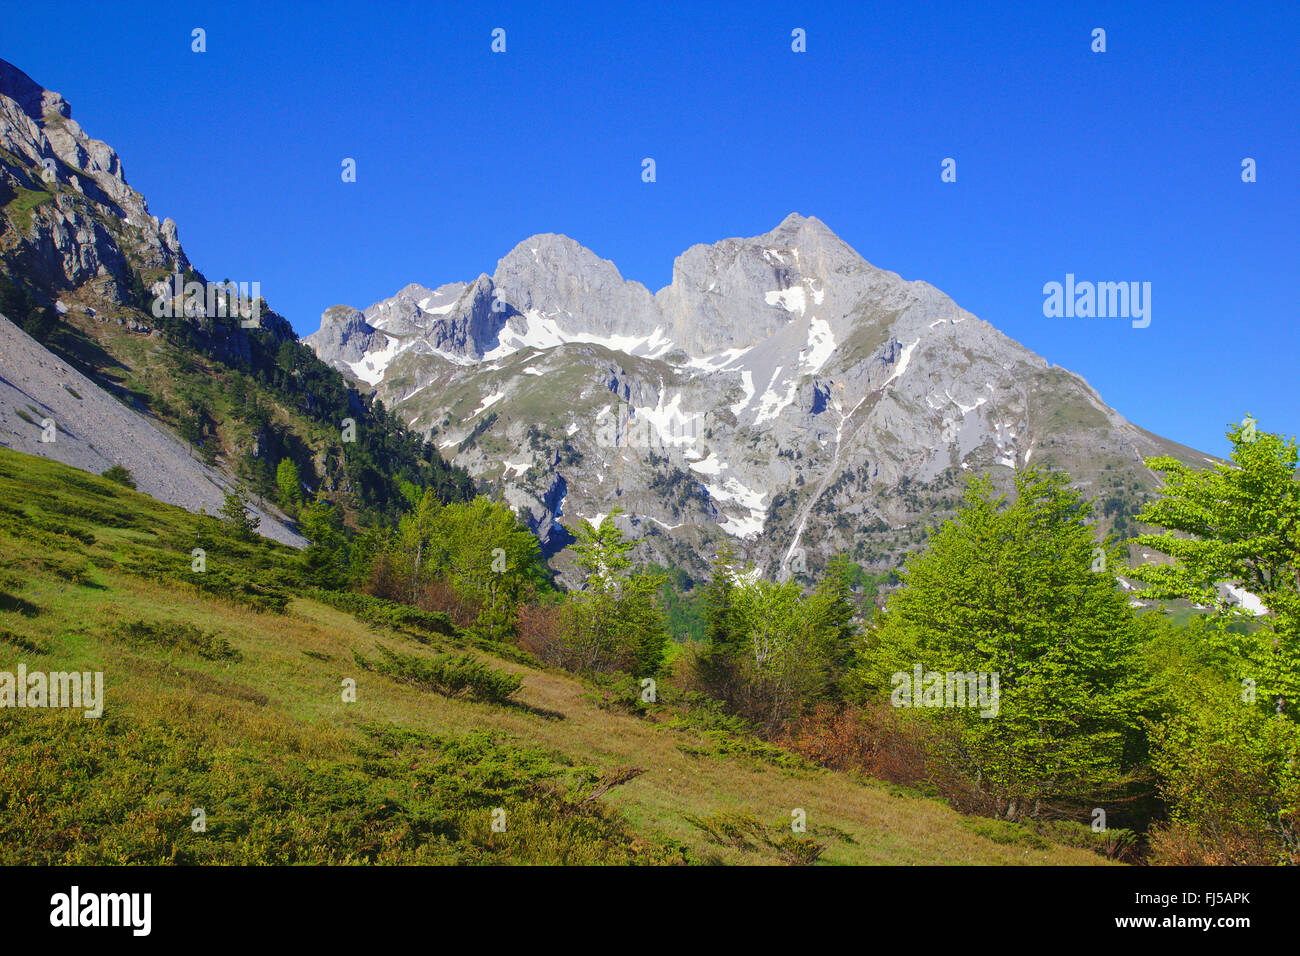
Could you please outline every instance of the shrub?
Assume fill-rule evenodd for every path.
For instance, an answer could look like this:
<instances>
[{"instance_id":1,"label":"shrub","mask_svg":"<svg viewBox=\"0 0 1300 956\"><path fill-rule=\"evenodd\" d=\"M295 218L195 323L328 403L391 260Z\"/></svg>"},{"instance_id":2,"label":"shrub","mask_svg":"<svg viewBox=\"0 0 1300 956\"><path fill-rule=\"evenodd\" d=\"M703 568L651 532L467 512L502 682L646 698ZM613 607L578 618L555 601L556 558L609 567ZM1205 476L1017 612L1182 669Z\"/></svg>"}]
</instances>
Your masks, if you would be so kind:
<instances>
[{"instance_id":1,"label":"shrub","mask_svg":"<svg viewBox=\"0 0 1300 956\"><path fill-rule=\"evenodd\" d=\"M794 722L785 733L781 743L818 764L838 771L857 771L868 776L944 797L954 808L964 812L988 813L992 811L994 803L972 781L938 756L946 749L936 738L943 731L914 720L906 720L887 704L873 704L860 707L847 707L837 710L829 706L821 706Z\"/></svg>"},{"instance_id":2,"label":"shrub","mask_svg":"<svg viewBox=\"0 0 1300 956\"><path fill-rule=\"evenodd\" d=\"M226 640L215 633L206 631L186 622L151 622L138 620L117 625L113 630L114 635L132 644L148 644L195 653L206 660L238 662L243 655Z\"/></svg>"},{"instance_id":3,"label":"shrub","mask_svg":"<svg viewBox=\"0 0 1300 956\"><path fill-rule=\"evenodd\" d=\"M431 658L401 654L380 646L380 658L368 660L354 652L354 657L360 666L447 696L461 696L493 703L507 703L522 685L522 677L496 670L471 653L437 655Z\"/></svg>"},{"instance_id":4,"label":"shrub","mask_svg":"<svg viewBox=\"0 0 1300 956\"><path fill-rule=\"evenodd\" d=\"M368 623L387 627L409 633L422 641L427 641L430 636L452 636L456 634L456 630L447 614L436 611L425 611L379 597L351 592L312 589L308 592L311 597Z\"/></svg>"},{"instance_id":5,"label":"shrub","mask_svg":"<svg viewBox=\"0 0 1300 956\"><path fill-rule=\"evenodd\" d=\"M1300 770L1295 763L1300 754L1300 736L1294 723L1280 716L1266 716L1254 706L1226 696L1202 701L1154 728L1152 762L1160 778L1162 792L1171 809L1170 824L1152 835L1152 856L1156 862L1209 865L1265 865L1300 862Z\"/></svg>"},{"instance_id":6,"label":"shrub","mask_svg":"<svg viewBox=\"0 0 1300 956\"><path fill-rule=\"evenodd\" d=\"M100 474L101 476L131 489L136 489L136 483L130 471L120 464L114 464Z\"/></svg>"}]
</instances>

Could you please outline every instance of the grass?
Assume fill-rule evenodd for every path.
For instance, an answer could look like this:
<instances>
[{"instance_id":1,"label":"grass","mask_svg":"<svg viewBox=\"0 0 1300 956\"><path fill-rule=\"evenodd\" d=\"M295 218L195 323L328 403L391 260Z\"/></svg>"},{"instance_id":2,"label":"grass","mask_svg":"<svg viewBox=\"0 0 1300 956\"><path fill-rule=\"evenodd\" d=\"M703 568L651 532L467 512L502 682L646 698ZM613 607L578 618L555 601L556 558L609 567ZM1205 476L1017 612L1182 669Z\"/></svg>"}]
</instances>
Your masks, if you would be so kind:
<instances>
[{"instance_id":1,"label":"grass","mask_svg":"<svg viewBox=\"0 0 1300 956\"><path fill-rule=\"evenodd\" d=\"M626 688L593 682L469 644L438 620L393 622L384 606L324 598L295 576L292 550L270 542L232 543L213 531L211 521L159 503L108 479L0 448L0 669L103 671L104 717L88 721L77 711L0 709L0 863L427 863L1104 864L1088 849L975 824L939 801L846 774L817 768L748 734L742 724L662 694L658 705L625 707ZM189 553L202 540L209 568L284 597L283 607L271 610L194 585ZM64 534L29 531L59 525Z\"/></svg>"},{"instance_id":2,"label":"grass","mask_svg":"<svg viewBox=\"0 0 1300 956\"><path fill-rule=\"evenodd\" d=\"M25 235L30 229L35 211L39 206L53 200L53 194L43 189L31 190L15 185L16 196L4 207L4 211L20 235Z\"/></svg>"}]
</instances>

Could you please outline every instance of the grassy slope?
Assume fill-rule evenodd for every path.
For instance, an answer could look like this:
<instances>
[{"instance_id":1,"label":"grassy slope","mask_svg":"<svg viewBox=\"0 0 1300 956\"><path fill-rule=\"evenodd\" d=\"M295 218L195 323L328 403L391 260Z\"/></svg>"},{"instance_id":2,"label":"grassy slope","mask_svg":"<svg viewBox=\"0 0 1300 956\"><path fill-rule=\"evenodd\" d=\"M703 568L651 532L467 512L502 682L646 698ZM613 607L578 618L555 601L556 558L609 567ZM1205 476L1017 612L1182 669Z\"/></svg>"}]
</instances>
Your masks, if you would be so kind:
<instances>
[{"instance_id":1,"label":"grassy slope","mask_svg":"<svg viewBox=\"0 0 1300 956\"><path fill-rule=\"evenodd\" d=\"M267 542L237 547L198 529L204 520L52 461L0 451L0 670L103 670L107 700L104 718L86 721L79 712L0 709L0 862L780 862L809 839L825 845L823 862L1099 864L1093 853L1051 845L987 821L969 821L936 800L807 766L762 743L661 712L639 717L610 706L599 689L573 676L486 654L493 666L525 677L515 705L497 705L444 696L358 667L353 652L374 658L378 646L421 657L439 649L439 639L366 624L319 601L294 596L283 614L253 609L258 596L229 599L201 593L185 582L191 545L205 534L210 573L236 567L272 589L288 550ZM761 822L770 839L713 840L689 818L710 820L715 832L743 819ZM599 795L612 771L640 767L643 775ZM791 809L807 811L808 838L789 837ZM340 681L356 678L358 702L342 703ZM507 809L507 832L491 832L492 808ZM205 808L207 831L191 831L192 807ZM184 623L204 632L186 645L174 638ZM163 624L146 640L124 624ZM170 567L152 580L126 567ZM57 532L93 535L93 545Z\"/></svg>"}]
</instances>

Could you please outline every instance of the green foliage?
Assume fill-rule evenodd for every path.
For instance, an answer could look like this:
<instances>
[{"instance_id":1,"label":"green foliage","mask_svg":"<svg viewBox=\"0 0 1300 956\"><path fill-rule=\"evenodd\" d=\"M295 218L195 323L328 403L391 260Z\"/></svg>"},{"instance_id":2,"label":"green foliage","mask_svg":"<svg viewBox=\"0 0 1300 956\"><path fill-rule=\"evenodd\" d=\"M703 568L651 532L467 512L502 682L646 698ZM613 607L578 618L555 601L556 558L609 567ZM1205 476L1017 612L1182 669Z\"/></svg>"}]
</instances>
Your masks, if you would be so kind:
<instances>
[{"instance_id":1,"label":"green foliage","mask_svg":"<svg viewBox=\"0 0 1300 956\"><path fill-rule=\"evenodd\" d=\"M288 737L291 759L246 741L233 746L192 720L107 713L99 720L83 720L79 714L50 713L38 721L8 709L0 712L0 843L10 865L233 864L237 865L442 864L608 864L688 862L681 849L636 838L620 815L587 798L603 776L592 768L569 765L540 749L520 747L486 732L442 738L388 727L368 727L359 741L337 750L319 748L311 740ZM504 834L491 831L491 809L509 806L509 826ZM195 833L190 810L197 805L207 809L207 829Z\"/></svg>"},{"instance_id":2,"label":"green foliage","mask_svg":"<svg viewBox=\"0 0 1300 956\"><path fill-rule=\"evenodd\" d=\"M850 563L843 557L836 558L812 593L806 595L793 578L780 583L764 580L752 569L736 570L732 551L723 548L714 563L712 580L705 593L706 630L710 641L694 662L700 683L735 712L754 722L766 733L775 733L784 723L813 704L840 698L839 687L850 661L858 626L850 589Z\"/></svg>"},{"instance_id":3,"label":"green foliage","mask_svg":"<svg viewBox=\"0 0 1300 956\"><path fill-rule=\"evenodd\" d=\"M1222 865L1300 863L1300 727L1277 715L1267 715L1230 688L1216 692L1204 690L1188 697L1168 720L1152 728L1152 761L1170 809L1171 824L1195 847L1194 861Z\"/></svg>"},{"instance_id":4,"label":"green foliage","mask_svg":"<svg viewBox=\"0 0 1300 956\"><path fill-rule=\"evenodd\" d=\"M228 534L242 541L254 541L261 520L249 510L248 498L241 490L236 490L226 493L220 516Z\"/></svg>"},{"instance_id":5,"label":"green foliage","mask_svg":"<svg viewBox=\"0 0 1300 956\"><path fill-rule=\"evenodd\" d=\"M1233 465L1217 464L1207 469L1193 469L1171 458L1149 459L1146 465L1167 477L1162 498L1148 506L1139 517L1142 522L1165 529L1164 533L1139 535L1136 545L1172 556L1173 564L1147 564L1133 570L1133 576L1147 584L1150 597L1177 597L1217 606L1222 614L1235 613L1217 600L1216 582L1234 583L1257 595L1271 614L1254 634L1223 633L1235 662L1236 678L1255 682L1260 707L1285 714L1292 722L1300 718L1300 482L1296 475L1298 459L1296 441L1254 429L1254 424L1233 426L1229 431Z\"/></svg>"},{"instance_id":6,"label":"green foliage","mask_svg":"<svg viewBox=\"0 0 1300 956\"><path fill-rule=\"evenodd\" d=\"M1164 530L1138 537L1137 546L1169 555L1174 563L1146 564L1132 572L1154 597L1177 597L1217 606L1214 619L1197 622L1152 646L1150 657L1161 682L1167 719L1152 727L1152 762L1170 810L1170 827L1157 833L1156 853L1173 863L1295 863L1300 856L1300 783L1295 765L1300 747L1300 505L1296 440L1260 431L1249 421L1229 428L1233 462L1195 470L1171 458L1150 459L1146 464L1167 478L1162 497L1143 510L1140 521ZM1253 627L1241 627L1241 611L1218 600L1216 584L1231 583L1256 594L1269 613Z\"/></svg>"},{"instance_id":7,"label":"green foliage","mask_svg":"<svg viewBox=\"0 0 1300 956\"><path fill-rule=\"evenodd\" d=\"M242 560L219 560L220 551L209 553L205 571L195 572L190 554L181 555L155 548L137 546L123 552L120 557L120 566L129 573L147 580L182 584L193 588L195 593L241 605L260 612L284 613L290 599L286 586L290 583L282 573L277 583L275 574L268 574Z\"/></svg>"},{"instance_id":8,"label":"green foliage","mask_svg":"<svg viewBox=\"0 0 1300 956\"><path fill-rule=\"evenodd\" d=\"M226 640L214 632L209 632L183 621L166 622L137 620L121 623L112 628L113 636L133 644L148 644L190 652L210 661L240 661L243 655Z\"/></svg>"},{"instance_id":9,"label":"green foliage","mask_svg":"<svg viewBox=\"0 0 1300 956\"><path fill-rule=\"evenodd\" d=\"M469 652L423 657L398 653L380 646L380 658L368 660L355 652L354 657L363 668L380 672L397 679L448 696L464 696L491 703L508 703L522 685L522 678L493 668L481 659Z\"/></svg>"},{"instance_id":10,"label":"green foliage","mask_svg":"<svg viewBox=\"0 0 1300 956\"><path fill-rule=\"evenodd\" d=\"M276 471L276 481L279 502L289 515L295 514L302 503L302 492L300 472L297 466L291 458L281 458Z\"/></svg>"},{"instance_id":11,"label":"green foliage","mask_svg":"<svg viewBox=\"0 0 1300 956\"><path fill-rule=\"evenodd\" d=\"M100 474L101 476L133 490L136 488L136 484L130 471L120 464L114 464Z\"/></svg>"},{"instance_id":12,"label":"green foliage","mask_svg":"<svg viewBox=\"0 0 1300 956\"><path fill-rule=\"evenodd\" d=\"M312 598L344 611L365 622L390 628L410 634L425 643L432 638L455 635L455 628L446 613L424 611L399 603L368 595L350 592L314 589L309 593Z\"/></svg>"},{"instance_id":13,"label":"green foliage","mask_svg":"<svg viewBox=\"0 0 1300 956\"><path fill-rule=\"evenodd\" d=\"M1068 476L1033 469L1016 473L1016 502L995 498L987 478L971 479L960 512L931 538L928 551L908 561L898 590L860 648L854 678L864 697L915 705L914 716L946 727L955 743L951 758L992 797L999 811L1012 819L1038 813L1046 802L1086 800L1117 792L1142 757L1139 719L1150 696L1135 656L1142 632L1116 583L1117 549L1095 545L1087 502L1067 486ZM999 682L994 715L976 707L944 706L943 690L932 700L917 687L902 695L918 665L925 674L985 674L988 688L995 673Z\"/></svg>"},{"instance_id":14,"label":"green foliage","mask_svg":"<svg viewBox=\"0 0 1300 956\"><path fill-rule=\"evenodd\" d=\"M665 577L652 571L632 571L628 556L635 543L627 541L612 519L620 513L617 509L596 527L584 520L578 528L574 548L576 565L588 572L584 590L569 596L562 616L568 665L579 670L600 671L621 670L640 678L656 675L664 664L668 636L660 600Z\"/></svg>"},{"instance_id":15,"label":"green foliage","mask_svg":"<svg viewBox=\"0 0 1300 956\"><path fill-rule=\"evenodd\" d=\"M704 641L705 635L704 597L702 588L697 588L688 574L680 568L665 568L652 562L647 568L650 573L662 575L665 579L659 596L664 610L666 627L672 640L679 643Z\"/></svg>"},{"instance_id":16,"label":"green foliage","mask_svg":"<svg viewBox=\"0 0 1300 956\"><path fill-rule=\"evenodd\" d=\"M411 506L399 519L395 534L375 534L358 543L360 551L371 556L368 576L384 595L422 606L427 595L450 586L462 610L473 619L462 620L473 637L501 642L515 635L520 602L550 585L536 538L504 504L480 497L467 502L443 503L431 492L407 483L400 486L403 497Z\"/></svg>"},{"instance_id":17,"label":"green foliage","mask_svg":"<svg viewBox=\"0 0 1300 956\"><path fill-rule=\"evenodd\" d=\"M339 507L329 504L322 493L318 493L314 500L301 508L298 517L299 530L310 542L301 554L300 565L304 579L320 587L337 590L345 586L350 576L351 547L343 529Z\"/></svg>"},{"instance_id":18,"label":"green foliage","mask_svg":"<svg viewBox=\"0 0 1300 956\"><path fill-rule=\"evenodd\" d=\"M434 511L428 519L431 532L431 563L434 571L448 579L459 596L479 606L478 619L469 627L470 633L489 640L507 640L515 635L515 617L520 602L546 585L546 576L537 539L503 503L479 497L464 503L452 503Z\"/></svg>"}]
</instances>

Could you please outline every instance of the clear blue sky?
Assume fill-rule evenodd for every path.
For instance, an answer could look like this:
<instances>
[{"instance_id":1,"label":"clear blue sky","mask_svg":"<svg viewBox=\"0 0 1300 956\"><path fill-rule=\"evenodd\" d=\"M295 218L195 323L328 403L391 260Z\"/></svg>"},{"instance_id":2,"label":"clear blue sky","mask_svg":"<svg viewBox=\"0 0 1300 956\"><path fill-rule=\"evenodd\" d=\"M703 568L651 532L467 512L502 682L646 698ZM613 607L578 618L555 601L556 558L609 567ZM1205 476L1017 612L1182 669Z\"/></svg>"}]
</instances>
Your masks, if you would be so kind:
<instances>
[{"instance_id":1,"label":"clear blue sky","mask_svg":"<svg viewBox=\"0 0 1300 956\"><path fill-rule=\"evenodd\" d=\"M819 217L875 265L928 282L1052 362L1082 373L1120 413L1155 432L1214 453L1225 452L1224 425L1253 412L1265 429L1300 432L1296 282L1300 260L1300 205L1295 164L1300 156L1300 4L740 4L674 11L671 4L437 4L144 3L8 4L0 54L67 99L88 133L113 145L156 216L176 219L187 254L210 278L260 282L266 299L305 335L336 302L363 307L414 281L432 286L485 273L517 242L536 232L567 233L654 290L669 282L673 257L691 244L765 232L792 211ZM1152 282L1152 321L1044 318L1042 286L1070 272L1082 280ZM940 182L940 160L956 158L958 182ZM507 30L507 54L490 53L490 32ZM1107 53L1090 52L1092 28L1107 30ZM1259 182L1242 184L1240 162L1255 158ZM658 182L641 182L641 159L656 158ZM357 159L358 182L341 182L342 158ZM207 30L207 53L191 53L192 28ZM793 28L807 30L807 53L790 51Z\"/></svg>"}]
</instances>

